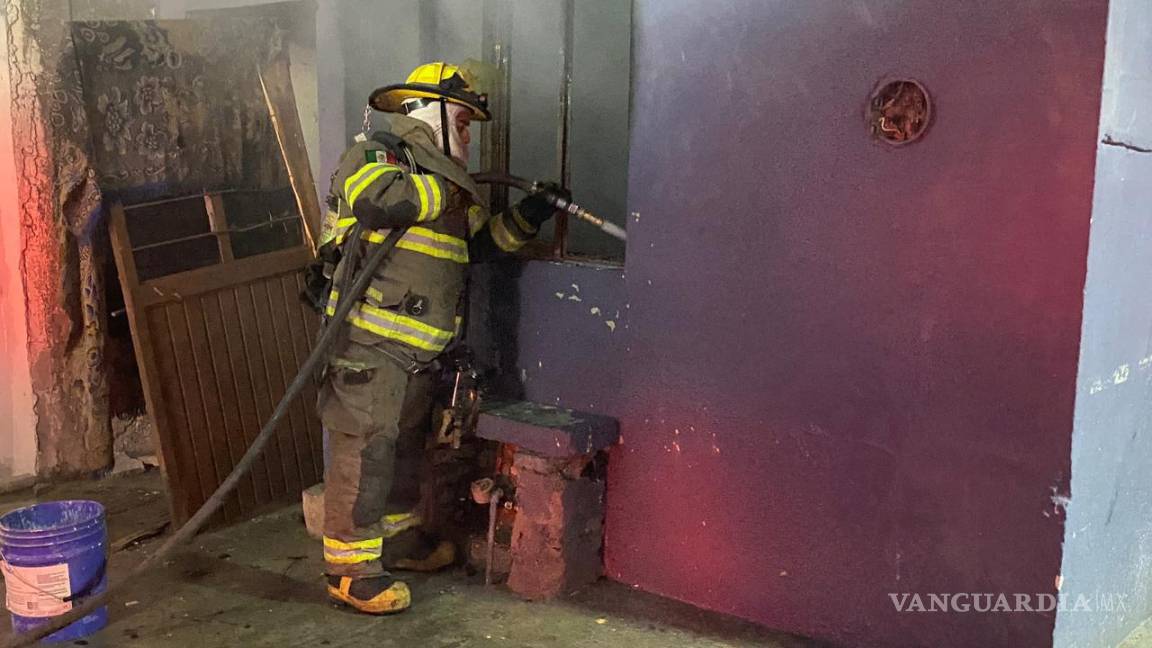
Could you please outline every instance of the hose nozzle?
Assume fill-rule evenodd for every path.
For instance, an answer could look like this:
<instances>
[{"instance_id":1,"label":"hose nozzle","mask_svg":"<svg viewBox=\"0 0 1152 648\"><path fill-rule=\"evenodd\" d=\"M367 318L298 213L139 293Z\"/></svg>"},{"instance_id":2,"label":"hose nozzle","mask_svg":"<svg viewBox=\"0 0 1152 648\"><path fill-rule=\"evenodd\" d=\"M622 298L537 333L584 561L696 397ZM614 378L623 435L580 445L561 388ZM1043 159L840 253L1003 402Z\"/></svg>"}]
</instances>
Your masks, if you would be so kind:
<instances>
[{"instance_id":1,"label":"hose nozzle","mask_svg":"<svg viewBox=\"0 0 1152 648\"><path fill-rule=\"evenodd\" d=\"M541 195L551 204L560 210L574 217L584 221L596 227L606 234L622 241L626 241L627 237L624 229L595 215L572 201L550 190L540 182L530 182L524 179L500 173L477 173L472 176L475 181L482 184L497 184L515 187L527 193Z\"/></svg>"},{"instance_id":2,"label":"hose nozzle","mask_svg":"<svg viewBox=\"0 0 1152 648\"><path fill-rule=\"evenodd\" d=\"M554 206L572 216L591 224L610 236L626 242L627 237L624 229L599 217L575 203L550 190L538 182L534 182L531 187L531 193L541 194Z\"/></svg>"}]
</instances>

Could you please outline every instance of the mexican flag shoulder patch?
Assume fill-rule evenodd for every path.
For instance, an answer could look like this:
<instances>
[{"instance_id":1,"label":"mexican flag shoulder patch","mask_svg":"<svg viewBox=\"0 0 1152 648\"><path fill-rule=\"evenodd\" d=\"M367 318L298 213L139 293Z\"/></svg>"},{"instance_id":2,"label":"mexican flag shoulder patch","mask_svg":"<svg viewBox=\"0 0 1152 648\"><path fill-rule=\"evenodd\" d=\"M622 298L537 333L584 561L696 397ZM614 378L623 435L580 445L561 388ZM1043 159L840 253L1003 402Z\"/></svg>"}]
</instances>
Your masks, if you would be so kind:
<instances>
[{"instance_id":1,"label":"mexican flag shoulder patch","mask_svg":"<svg viewBox=\"0 0 1152 648\"><path fill-rule=\"evenodd\" d=\"M395 163L395 159L385 150L367 150L365 153L366 163Z\"/></svg>"}]
</instances>

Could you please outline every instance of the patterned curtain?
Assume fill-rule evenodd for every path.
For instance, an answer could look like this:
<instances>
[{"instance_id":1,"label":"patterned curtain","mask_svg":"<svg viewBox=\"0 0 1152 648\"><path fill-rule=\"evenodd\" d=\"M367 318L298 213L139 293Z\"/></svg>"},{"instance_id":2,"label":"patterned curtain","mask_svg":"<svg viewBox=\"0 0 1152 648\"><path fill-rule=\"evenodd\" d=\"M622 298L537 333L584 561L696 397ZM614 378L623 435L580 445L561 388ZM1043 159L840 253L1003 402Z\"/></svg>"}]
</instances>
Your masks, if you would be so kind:
<instances>
[{"instance_id":1,"label":"patterned curtain","mask_svg":"<svg viewBox=\"0 0 1152 648\"><path fill-rule=\"evenodd\" d=\"M18 153L18 185L25 245L21 266L28 302L29 347L38 420L38 471L42 474L81 474L107 466L111 459L105 283L109 247L103 216L105 202L114 199L135 203L226 188L271 189L287 186L287 176L258 80L258 65L285 56L280 26L268 19L219 19L158 22L69 22L67 3L9 0L5 3Z\"/></svg>"},{"instance_id":2,"label":"patterned curtain","mask_svg":"<svg viewBox=\"0 0 1152 648\"><path fill-rule=\"evenodd\" d=\"M72 35L80 71L81 92L70 91L62 95L68 99L53 107L53 119L74 120L87 117L99 188L129 202L229 188L276 188L287 185L287 177L258 79L258 67L283 54L282 31L270 20L215 19L162 22L115 22L73 23Z\"/></svg>"}]
</instances>

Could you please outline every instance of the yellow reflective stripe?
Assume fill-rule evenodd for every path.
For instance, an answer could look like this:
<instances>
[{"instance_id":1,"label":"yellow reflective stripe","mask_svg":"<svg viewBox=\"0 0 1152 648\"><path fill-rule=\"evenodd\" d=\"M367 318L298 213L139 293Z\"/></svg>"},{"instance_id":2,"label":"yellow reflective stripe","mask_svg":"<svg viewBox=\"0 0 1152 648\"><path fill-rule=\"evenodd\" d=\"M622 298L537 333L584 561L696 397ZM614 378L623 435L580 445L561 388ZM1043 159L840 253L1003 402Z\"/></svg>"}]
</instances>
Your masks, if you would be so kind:
<instances>
[{"instance_id":1,"label":"yellow reflective stripe","mask_svg":"<svg viewBox=\"0 0 1152 648\"><path fill-rule=\"evenodd\" d=\"M350 217L337 220L335 228L337 243L343 243L347 235L356 222L355 217Z\"/></svg>"},{"instance_id":2,"label":"yellow reflective stripe","mask_svg":"<svg viewBox=\"0 0 1152 648\"><path fill-rule=\"evenodd\" d=\"M440 329L424 323L412 318L404 316L385 310L362 304L361 309L365 314L376 317L388 320L420 332L434 338L442 339L446 342L450 341L453 336L453 332Z\"/></svg>"},{"instance_id":3,"label":"yellow reflective stripe","mask_svg":"<svg viewBox=\"0 0 1152 648\"><path fill-rule=\"evenodd\" d=\"M377 322L365 317L357 316L353 313L349 320L353 325L382 337L402 342L416 348L438 353L444 349L451 340L451 335L441 343L432 342L410 333L387 326L382 326ZM371 307L364 307L365 310Z\"/></svg>"},{"instance_id":4,"label":"yellow reflective stripe","mask_svg":"<svg viewBox=\"0 0 1152 648\"><path fill-rule=\"evenodd\" d=\"M388 166L382 163L369 163L362 167L346 179L344 183L344 197L346 202L351 203L350 195L362 178L373 171Z\"/></svg>"},{"instance_id":5,"label":"yellow reflective stripe","mask_svg":"<svg viewBox=\"0 0 1152 648\"><path fill-rule=\"evenodd\" d=\"M385 515L383 521L386 525L395 526L404 523L410 523L414 521L419 524L421 521L417 513L410 512Z\"/></svg>"},{"instance_id":6,"label":"yellow reflective stripe","mask_svg":"<svg viewBox=\"0 0 1152 648\"><path fill-rule=\"evenodd\" d=\"M410 178L419 195L420 210L416 221L421 222L428 221L439 217L443 209L443 193L439 182L433 174L411 174Z\"/></svg>"},{"instance_id":7,"label":"yellow reflective stripe","mask_svg":"<svg viewBox=\"0 0 1152 648\"><path fill-rule=\"evenodd\" d=\"M467 242L463 239L447 234L440 233L430 229L421 227L410 227L405 234L429 238L437 242L459 247L462 251L467 249Z\"/></svg>"},{"instance_id":8,"label":"yellow reflective stripe","mask_svg":"<svg viewBox=\"0 0 1152 648\"><path fill-rule=\"evenodd\" d=\"M462 254L443 250L425 244L412 242L401 240L396 247L438 258L453 261L457 263L465 264L469 262L469 258L466 252Z\"/></svg>"},{"instance_id":9,"label":"yellow reflective stripe","mask_svg":"<svg viewBox=\"0 0 1152 648\"><path fill-rule=\"evenodd\" d=\"M349 207L353 208L358 197L374 182L386 173L402 171L399 167L379 164L379 166L386 168L378 168L367 175L347 196Z\"/></svg>"},{"instance_id":10,"label":"yellow reflective stripe","mask_svg":"<svg viewBox=\"0 0 1152 648\"><path fill-rule=\"evenodd\" d=\"M503 218L498 217L491 219L489 227L490 232L495 243L503 250L507 252L514 252L520 249L524 245L526 241L521 240L510 232L505 223Z\"/></svg>"},{"instance_id":11,"label":"yellow reflective stripe","mask_svg":"<svg viewBox=\"0 0 1152 648\"><path fill-rule=\"evenodd\" d=\"M474 236L483 228L486 223L485 214L483 209L477 205L473 205L469 208L468 217L470 235Z\"/></svg>"},{"instance_id":12,"label":"yellow reflective stripe","mask_svg":"<svg viewBox=\"0 0 1152 648\"><path fill-rule=\"evenodd\" d=\"M347 200L350 209L354 208L355 203L359 196L376 180L382 176L389 170L386 169L376 169L370 173L362 180L352 188L350 192L346 192Z\"/></svg>"},{"instance_id":13,"label":"yellow reflective stripe","mask_svg":"<svg viewBox=\"0 0 1152 648\"><path fill-rule=\"evenodd\" d=\"M412 513L386 515L381 521L383 528L381 537L365 541L346 543L328 537L324 537L324 555L326 562L334 564L355 564L372 561L381 557L384 538L393 538L410 529L420 526L423 521L419 515Z\"/></svg>"},{"instance_id":14,"label":"yellow reflective stripe","mask_svg":"<svg viewBox=\"0 0 1152 648\"><path fill-rule=\"evenodd\" d=\"M348 317L348 321L355 326L386 338L402 342L416 348L437 352L441 352L454 337L454 332L437 328L415 319L387 310L360 303L352 310ZM339 291L333 289L327 310L328 315L334 315L339 297ZM376 299L380 301L380 293L376 292Z\"/></svg>"},{"instance_id":15,"label":"yellow reflective stripe","mask_svg":"<svg viewBox=\"0 0 1152 648\"><path fill-rule=\"evenodd\" d=\"M444 206L443 190L442 190L440 181L435 176L429 175L427 177L429 185L431 186L435 204L432 218L436 218L442 213Z\"/></svg>"},{"instance_id":16,"label":"yellow reflective stripe","mask_svg":"<svg viewBox=\"0 0 1152 648\"><path fill-rule=\"evenodd\" d=\"M450 260L461 264L469 262L468 243L463 239L449 235L436 232L430 229L421 227L410 227L398 242L396 247L442 259ZM363 239L372 243L380 244L385 240L387 230L366 232L361 235Z\"/></svg>"},{"instance_id":17,"label":"yellow reflective stripe","mask_svg":"<svg viewBox=\"0 0 1152 648\"><path fill-rule=\"evenodd\" d=\"M346 199L352 187L354 187L359 181L362 178L373 170L386 166L382 163L368 163L347 178L344 183L345 199Z\"/></svg>"},{"instance_id":18,"label":"yellow reflective stripe","mask_svg":"<svg viewBox=\"0 0 1152 648\"><path fill-rule=\"evenodd\" d=\"M409 178L419 194L419 202L420 210L417 217L418 222L427 220L430 210L430 203L432 199L429 195L430 191L422 175L412 174Z\"/></svg>"},{"instance_id":19,"label":"yellow reflective stripe","mask_svg":"<svg viewBox=\"0 0 1152 648\"><path fill-rule=\"evenodd\" d=\"M431 256L461 263L468 263L469 259L467 241L447 234L439 233L427 228L419 227L410 227L398 243L398 247L422 253Z\"/></svg>"},{"instance_id":20,"label":"yellow reflective stripe","mask_svg":"<svg viewBox=\"0 0 1152 648\"><path fill-rule=\"evenodd\" d=\"M360 541L346 542L325 536L323 540L325 561L334 564L340 564L344 565L361 563L379 559L382 553L383 537L379 537Z\"/></svg>"},{"instance_id":21,"label":"yellow reflective stripe","mask_svg":"<svg viewBox=\"0 0 1152 648\"><path fill-rule=\"evenodd\" d=\"M377 301L378 303L383 301L383 294L380 290L370 287L366 291L366 296L371 299ZM333 295L332 299L334 300L338 299L339 291L333 291Z\"/></svg>"},{"instance_id":22,"label":"yellow reflective stripe","mask_svg":"<svg viewBox=\"0 0 1152 648\"><path fill-rule=\"evenodd\" d=\"M538 228L532 225L525 220L518 207L519 206L514 206L511 210L512 215L518 227L520 227L523 232L530 234L534 234L537 232Z\"/></svg>"},{"instance_id":23,"label":"yellow reflective stripe","mask_svg":"<svg viewBox=\"0 0 1152 648\"><path fill-rule=\"evenodd\" d=\"M346 542L341 541L325 536L323 540L325 548L348 551L351 550L364 550L381 549L383 544L383 538L379 537L360 541Z\"/></svg>"},{"instance_id":24,"label":"yellow reflective stripe","mask_svg":"<svg viewBox=\"0 0 1152 648\"><path fill-rule=\"evenodd\" d=\"M371 230L373 231L364 232L361 238L366 241L377 244L383 243L385 241L387 234L392 230Z\"/></svg>"},{"instance_id":25,"label":"yellow reflective stripe","mask_svg":"<svg viewBox=\"0 0 1152 648\"><path fill-rule=\"evenodd\" d=\"M414 513L402 513L388 515L383 518L381 522L383 526L383 534L385 538L393 538L407 530L420 526L423 522L422 517Z\"/></svg>"}]
</instances>

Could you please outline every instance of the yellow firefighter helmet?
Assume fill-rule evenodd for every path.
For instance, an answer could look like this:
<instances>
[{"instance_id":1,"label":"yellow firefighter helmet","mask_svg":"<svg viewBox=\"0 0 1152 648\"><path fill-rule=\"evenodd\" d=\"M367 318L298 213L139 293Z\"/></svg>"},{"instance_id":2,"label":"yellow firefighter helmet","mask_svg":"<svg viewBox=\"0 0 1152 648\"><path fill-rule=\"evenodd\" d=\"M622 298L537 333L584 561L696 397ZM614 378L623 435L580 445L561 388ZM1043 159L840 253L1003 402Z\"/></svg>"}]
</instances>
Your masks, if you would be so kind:
<instances>
[{"instance_id":1,"label":"yellow firefighter helmet","mask_svg":"<svg viewBox=\"0 0 1152 648\"><path fill-rule=\"evenodd\" d=\"M409 76L405 83L386 86L376 90L371 94L369 102L372 107L383 112L403 112L402 105L407 101L414 99L424 99L443 100L470 108L474 121L487 121L491 118L487 95L479 92L469 80L467 72L456 66L441 61L418 66Z\"/></svg>"}]
</instances>

